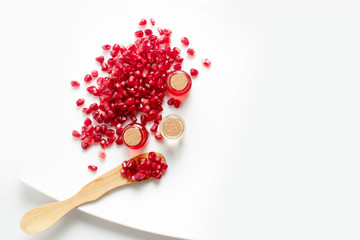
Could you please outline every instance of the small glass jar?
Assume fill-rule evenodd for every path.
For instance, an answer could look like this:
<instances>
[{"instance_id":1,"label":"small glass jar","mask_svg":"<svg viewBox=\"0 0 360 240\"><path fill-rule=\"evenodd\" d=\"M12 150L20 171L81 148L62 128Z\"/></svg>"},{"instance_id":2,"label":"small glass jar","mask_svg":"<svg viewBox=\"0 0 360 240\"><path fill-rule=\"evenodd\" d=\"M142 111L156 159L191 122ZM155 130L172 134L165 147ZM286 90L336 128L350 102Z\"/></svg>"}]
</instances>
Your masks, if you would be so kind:
<instances>
[{"instance_id":1,"label":"small glass jar","mask_svg":"<svg viewBox=\"0 0 360 240\"><path fill-rule=\"evenodd\" d=\"M185 129L185 123L183 119L179 116L175 114L170 114L163 118L161 122L160 121L159 129L160 133L164 136L164 138L173 140L178 139L179 141L182 137L184 133Z\"/></svg>"},{"instance_id":2,"label":"small glass jar","mask_svg":"<svg viewBox=\"0 0 360 240\"><path fill-rule=\"evenodd\" d=\"M177 71L170 73L166 81L166 87L168 92L173 95L177 96L181 96L185 95L189 92L191 88L192 82L191 78L189 74L185 72L180 70L181 71Z\"/></svg>"},{"instance_id":3,"label":"small glass jar","mask_svg":"<svg viewBox=\"0 0 360 240\"><path fill-rule=\"evenodd\" d=\"M147 143L149 134L145 127L137 123L129 123L124 129L122 133L122 137L124 144L128 147L132 149L139 149L141 148Z\"/></svg>"}]
</instances>

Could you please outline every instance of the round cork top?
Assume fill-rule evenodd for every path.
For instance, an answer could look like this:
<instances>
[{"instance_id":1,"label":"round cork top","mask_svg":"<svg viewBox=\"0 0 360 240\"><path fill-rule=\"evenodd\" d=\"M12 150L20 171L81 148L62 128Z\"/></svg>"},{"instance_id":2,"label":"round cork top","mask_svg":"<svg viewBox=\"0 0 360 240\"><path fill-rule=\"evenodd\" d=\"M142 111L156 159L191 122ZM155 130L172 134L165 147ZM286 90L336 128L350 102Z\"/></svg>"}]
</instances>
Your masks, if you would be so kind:
<instances>
[{"instance_id":1,"label":"round cork top","mask_svg":"<svg viewBox=\"0 0 360 240\"><path fill-rule=\"evenodd\" d=\"M188 79L185 74L181 73L177 73L173 75L172 75L170 79L170 83L171 87L178 91L184 90L188 83Z\"/></svg>"},{"instance_id":2,"label":"round cork top","mask_svg":"<svg viewBox=\"0 0 360 240\"><path fill-rule=\"evenodd\" d=\"M140 130L136 128L133 127L128 129L124 132L124 142L130 146L135 146L139 144L142 138Z\"/></svg>"},{"instance_id":3,"label":"round cork top","mask_svg":"<svg viewBox=\"0 0 360 240\"><path fill-rule=\"evenodd\" d=\"M163 123L163 130L164 134L170 137L174 137L178 136L182 133L183 129L183 125L182 124L178 119L170 118Z\"/></svg>"}]
</instances>

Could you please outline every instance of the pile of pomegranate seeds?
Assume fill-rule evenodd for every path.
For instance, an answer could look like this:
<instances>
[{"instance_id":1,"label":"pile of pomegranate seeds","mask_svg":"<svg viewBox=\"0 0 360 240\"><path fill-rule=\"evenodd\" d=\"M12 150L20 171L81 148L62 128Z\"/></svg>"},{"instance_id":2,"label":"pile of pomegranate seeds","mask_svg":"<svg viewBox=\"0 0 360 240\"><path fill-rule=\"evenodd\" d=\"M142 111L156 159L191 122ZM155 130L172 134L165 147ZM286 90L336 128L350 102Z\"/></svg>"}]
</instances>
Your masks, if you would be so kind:
<instances>
[{"instance_id":1,"label":"pile of pomegranate seeds","mask_svg":"<svg viewBox=\"0 0 360 240\"><path fill-rule=\"evenodd\" d=\"M152 177L157 178L155 179L160 179L168 167L168 165L161 160L163 159L159 156L157 156L155 152L150 152L147 158L140 158L136 161L133 159L123 162L121 172L122 176L131 180L132 181L141 181L146 180Z\"/></svg>"},{"instance_id":2,"label":"pile of pomegranate seeds","mask_svg":"<svg viewBox=\"0 0 360 240\"><path fill-rule=\"evenodd\" d=\"M170 47L172 30L163 28L157 28L159 35L155 35L153 30L147 28L147 19L142 19L138 25L143 29L135 32L136 39L134 43L126 46L115 44L113 46L106 44L102 46L103 50L111 56L106 60L104 56L99 56L94 59L98 62L104 77L99 77L99 72L95 69L90 74L86 74L83 81L88 84L91 83L95 84L87 87L87 92L99 99L99 103L92 103L88 106L83 108L82 111L85 115L91 115L93 121L89 118L86 119L80 133L73 130L73 136L81 140L81 148L86 149L98 142L103 149L114 143L119 145L123 144L122 134L123 128L123 124L128 120L135 122L139 122L144 126L148 123L154 122L150 130L153 132L157 140L162 140L163 136L157 131L157 127L162 118L162 105L166 91L165 81L170 73L176 70L182 70L182 63L184 59L180 55L181 50L177 47ZM177 108L180 106L180 101L171 97L167 103ZM184 36L181 40L183 45L188 46L190 41ZM194 56L195 52L192 48L187 48L188 55ZM190 74L193 76L199 75L197 69L191 69ZM76 104L81 107L85 102L82 98L77 100ZM78 82L72 80L71 84L74 88L81 86ZM155 19L150 19L151 26L155 26Z\"/></svg>"}]
</instances>

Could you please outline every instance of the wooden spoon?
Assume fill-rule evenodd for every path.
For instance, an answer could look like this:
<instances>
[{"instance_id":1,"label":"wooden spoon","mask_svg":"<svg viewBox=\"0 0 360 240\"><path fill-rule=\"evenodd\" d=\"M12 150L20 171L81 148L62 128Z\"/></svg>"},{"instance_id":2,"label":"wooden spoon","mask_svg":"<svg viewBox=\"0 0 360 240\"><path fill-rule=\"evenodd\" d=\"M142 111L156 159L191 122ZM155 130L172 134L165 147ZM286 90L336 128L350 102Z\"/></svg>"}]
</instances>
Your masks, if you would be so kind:
<instances>
[{"instance_id":1,"label":"wooden spoon","mask_svg":"<svg viewBox=\"0 0 360 240\"><path fill-rule=\"evenodd\" d=\"M31 210L24 215L20 222L20 226L23 231L28 234L35 234L44 231L53 225L68 212L74 208L88 202L96 200L109 191L117 187L135 182L121 176L120 170L122 169L122 165L119 165L86 185L75 195L66 200L44 205ZM137 162L138 158L148 157L148 153L144 153L132 158ZM164 156L159 153L155 153L161 157L164 163L166 163Z\"/></svg>"}]
</instances>

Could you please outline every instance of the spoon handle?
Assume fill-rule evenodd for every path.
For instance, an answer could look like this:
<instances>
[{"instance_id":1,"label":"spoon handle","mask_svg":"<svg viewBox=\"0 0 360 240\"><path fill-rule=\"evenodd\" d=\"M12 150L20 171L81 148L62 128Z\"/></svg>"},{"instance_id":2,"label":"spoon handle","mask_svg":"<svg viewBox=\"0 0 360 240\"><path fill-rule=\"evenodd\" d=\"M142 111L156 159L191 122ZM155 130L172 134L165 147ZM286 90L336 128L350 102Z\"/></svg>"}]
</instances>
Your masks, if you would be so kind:
<instances>
[{"instance_id":1,"label":"spoon handle","mask_svg":"<svg viewBox=\"0 0 360 240\"><path fill-rule=\"evenodd\" d=\"M21 229L26 233L31 234L35 234L43 231L47 229L53 225L61 218L67 213L74 208L83 204L87 202L93 201L97 199L107 192L115 188L132 182L127 179L122 177L120 173L121 165L104 174L93 181L84 186L77 194L70 198L66 200L58 202L47 204L36 208L31 210L25 214L21 220L20 225Z\"/></svg>"}]
</instances>

